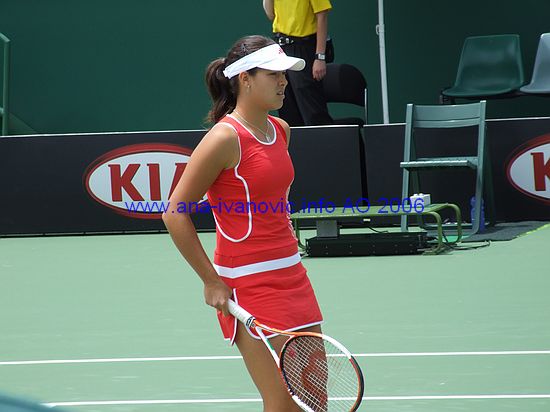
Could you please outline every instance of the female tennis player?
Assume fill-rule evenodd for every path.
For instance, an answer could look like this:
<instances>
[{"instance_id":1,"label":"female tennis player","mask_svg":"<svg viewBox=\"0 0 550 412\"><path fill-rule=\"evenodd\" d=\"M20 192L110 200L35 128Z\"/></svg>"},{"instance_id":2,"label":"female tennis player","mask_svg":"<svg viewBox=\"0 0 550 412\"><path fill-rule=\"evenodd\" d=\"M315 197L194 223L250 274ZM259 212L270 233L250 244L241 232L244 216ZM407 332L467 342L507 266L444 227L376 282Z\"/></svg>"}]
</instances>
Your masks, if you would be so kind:
<instances>
[{"instance_id":1,"label":"female tennis player","mask_svg":"<svg viewBox=\"0 0 550 412\"><path fill-rule=\"evenodd\" d=\"M286 206L294 172L288 149L291 128L282 120L267 114L282 107L287 80L284 71L304 69L304 60L287 56L273 40L260 36L248 36L237 41L225 57L213 61L206 70L206 83L213 102L208 118L214 124L193 152L182 176L170 199L170 208L162 218L177 248L203 281L206 304L218 309L218 316L225 340L237 344L250 374L262 397L265 412L300 411L299 407L291 400L270 354L255 332L247 328L228 313L229 297L255 315L259 321L281 330L320 332L322 316L313 290L300 259L297 243ZM177 213L176 208L181 201L187 204L200 201L206 192L216 223L217 241L213 264L207 257L188 214ZM278 353L287 337L273 334L269 340Z\"/></svg>"}]
</instances>

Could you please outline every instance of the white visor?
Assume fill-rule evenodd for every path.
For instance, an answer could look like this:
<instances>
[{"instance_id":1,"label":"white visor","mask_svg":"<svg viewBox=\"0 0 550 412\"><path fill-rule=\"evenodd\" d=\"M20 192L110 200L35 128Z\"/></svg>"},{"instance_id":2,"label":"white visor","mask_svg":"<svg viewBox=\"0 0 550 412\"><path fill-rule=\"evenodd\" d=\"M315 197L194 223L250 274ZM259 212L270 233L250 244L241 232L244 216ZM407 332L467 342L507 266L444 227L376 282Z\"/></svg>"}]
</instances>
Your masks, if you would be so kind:
<instances>
[{"instance_id":1,"label":"white visor","mask_svg":"<svg viewBox=\"0 0 550 412\"><path fill-rule=\"evenodd\" d=\"M268 70L279 71L291 70L298 71L302 70L305 66L305 62L304 59L287 56L278 44L272 44L256 51L241 58L228 66L223 72L226 77L230 79L239 74L253 68L260 68Z\"/></svg>"}]
</instances>

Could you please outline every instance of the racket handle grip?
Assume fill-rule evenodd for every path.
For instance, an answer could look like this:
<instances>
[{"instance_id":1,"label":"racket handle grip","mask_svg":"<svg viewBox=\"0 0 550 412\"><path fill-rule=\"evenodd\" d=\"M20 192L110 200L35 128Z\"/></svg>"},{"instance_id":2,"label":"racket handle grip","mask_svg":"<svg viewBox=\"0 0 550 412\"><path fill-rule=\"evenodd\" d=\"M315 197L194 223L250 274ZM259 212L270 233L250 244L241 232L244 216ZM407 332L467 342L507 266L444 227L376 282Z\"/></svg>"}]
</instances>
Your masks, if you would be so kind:
<instances>
[{"instance_id":1,"label":"racket handle grip","mask_svg":"<svg viewBox=\"0 0 550 412\"><path fill-rule=\"evenodd\" d=\"M229 312L236 318L244 324L249 327L254 320L254 316L252 315L236 303L233 300L229 299L228 304Z\"/></svg>"}]
</instances>

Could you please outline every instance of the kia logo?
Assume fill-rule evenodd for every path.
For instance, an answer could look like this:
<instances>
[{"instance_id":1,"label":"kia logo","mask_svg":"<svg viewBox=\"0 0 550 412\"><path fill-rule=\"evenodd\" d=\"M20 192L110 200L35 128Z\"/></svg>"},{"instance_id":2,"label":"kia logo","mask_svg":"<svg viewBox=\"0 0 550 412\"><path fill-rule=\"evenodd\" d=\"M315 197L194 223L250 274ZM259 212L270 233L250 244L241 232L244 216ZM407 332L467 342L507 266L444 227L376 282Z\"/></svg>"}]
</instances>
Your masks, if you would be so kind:
<instances>
[{"instance_id":1,"label":"kia logo","mask_svg":"<svg viewBox=\"0 0 550 412\"><path fill-rule=\"evenodd\" d=\"M168 200L182 175L191 154L192 150L178 145L157 143L146 143L121 147L104 154L90 164L84 175L84 184L87 191L92 198L99 203L123 215L137 218L160 219L164 208L168 205Z\"/></svg>"},{"instance_id":2,"label":"kia logo","mask_svg":"<svg viewBox=\"0 0 550 412\"><path fill-rule=\"evenodd\" d=\"M527 142L516 150L507 165L507 177L511 184L519 191L529 196L545 202L550 203L550 134L546 134L538 137Z\"/></svg>"}]
</instances>

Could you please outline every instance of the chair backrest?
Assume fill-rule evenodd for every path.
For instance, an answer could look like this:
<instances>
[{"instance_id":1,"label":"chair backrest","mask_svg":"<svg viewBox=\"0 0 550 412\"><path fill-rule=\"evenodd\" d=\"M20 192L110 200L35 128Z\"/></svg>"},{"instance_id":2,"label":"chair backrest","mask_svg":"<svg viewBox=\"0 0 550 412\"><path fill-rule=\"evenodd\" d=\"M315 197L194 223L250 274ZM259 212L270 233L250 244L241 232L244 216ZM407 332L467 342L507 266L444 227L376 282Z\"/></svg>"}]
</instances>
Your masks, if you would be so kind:
<instances>
[{"instance_id":1,"label":"chair backrest","mask_svg":"<svg viewBox=\"0 0 550 412\"><path fill-rule=\"evenodd\" d=\"M538 46L534 66L533 72L530 84L521 90L527 89L526 91L532 90L538 92L543 92L550 93L550 33L546 33L541 35Z\"/></svg>"},{"instance_id":2,"label":"chair backrest","mask_svg":"<svg viewBox=\"0 0 550 412\"><path fill-rule=\"evenodd\" d=\"M477 36L465 38L455 83L455 87L475 91L485 90L489 92L498 91L502 92L516 90L524 84L524 74L519 35L513 34L511 35Z\"/></svg>"},{"instance_id":3,"label":"chair backrest","mask_svg":"<svg viewBox=\"0 0 550 412\"><path fill-rule=\"evenodd\" d=\"M485 130L486 100L479 101L481 102L456 105L432 105L428 106L408 104L406 112L405 141L405 160L409 160L411 144L413 139L414 129L419 128L454 128L474 126L478 126L477 145L477 150L478 156L483 152L485 144Z\"/></svg>"},{"instance_id":4,"label":"chair backrest","mask_svg":"<svg viewBox=\"0 0 550 412\"><path fill-rule=\"evenodd\" d=\"M326 65L327 71L323 81L323 87L326 100L329 103L346 103L353 104L364 107L365 103L365 96L366 82L362 73L354 66L347 64L340 64L332 63Z\"/></svg>"},{"instance_id":5,"label":"chair backrest","mask_svg":"<svg viewBox=\"0 0 550 412\"><path fill-rule=\"evenodd\" d=\"M411 124L413 128L451 128L473 126L479 125L485 122L485 112L486 102L482 101L477 103L454 105L431 105L427 106L411 104L407 105L407 124Z\"/></svg>"}]
</instances>

